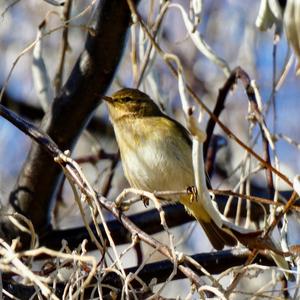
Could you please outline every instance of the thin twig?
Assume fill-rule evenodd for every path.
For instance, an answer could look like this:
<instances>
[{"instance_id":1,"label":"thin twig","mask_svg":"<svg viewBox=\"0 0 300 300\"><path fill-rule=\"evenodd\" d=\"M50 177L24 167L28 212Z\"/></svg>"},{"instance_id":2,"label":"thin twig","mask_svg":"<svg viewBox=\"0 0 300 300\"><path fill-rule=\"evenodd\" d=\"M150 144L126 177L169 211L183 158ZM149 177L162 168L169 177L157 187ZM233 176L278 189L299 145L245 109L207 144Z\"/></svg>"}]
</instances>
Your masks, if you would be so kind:
<instances>
[{"instance_id":1,"label":"thin twig","mask_svg":"<svg viewBox=\"0 0 300 300\"><path fill-rule=\"evenodd\" d=\"M285 175L266 161L258 154L254 150L249 147L228 128L224 123L220 121L218 117L215 116L204 102L198 97L190 86L186 83L186 88L191 97L198 103L201 107L221 128L228 136L228 137L232 139L236 142L250 154L258 160L265 168L269 169L276 174L292 188L292 183L286 175ZM164 59L167 66L168 66L172 73L177 79L178 73L175 67L166 59L165 61L165 53L157 43L147 28L143 21L141 17L138 13L134 4L132 0L127 0L128 4L133 15L137 19L153 45L158 52Z\"/></svg>"},{"instance_id":2,"label":"thin twig","mask_svg":"<svg viewBox=\"0 0 300 300\"><path fill-rule=\"evenodd\" d=\"M147 47L143 62L141 66L141 68L138 80L136 84L137 88L139 87L142 81L146 70L149 66L148 62L149 62L151 52L153 47L152 43L149 43L148 47ZM169 3L167 0L162 7L161 6L160 11L156 21L152 28L152 33L154 38L156 38L157 33L158 33L163 19L167 10Z\"/></svg>"},{"instance_id":3,"label":"thin twig","mask_svg":"<svg viewBox=\"0 0 300 300\"><path fill-rule=\"evenodd\" d=\"M285 205L284 203L276 202L272 201L272 200L255 196L248 195L244 194L237 193L231 190L212 190L210 191L216 195L224 195L236 197L248 200L252 202L264 204L278 207L282 206L281 207ZM292 205L291 208L293 210L300 212L300 207L295 205Z\"/></svg>"},{"instance_id":4,"label":"thin twig","mask_svg":"<svg viewBox=\"0 0 300 300\"><path fill-rule=\"evenodd\" d=\"M264 159L268 165L271 165L271 162L269 150L269 142L266 136L264 128L267 127L263 117L258 106L254 89L252 85L251 86L251 81L249 75L240 67L235 69L237 79L240 79L243 84L245 90L248 98L253 116L257 122L258 122L262 137L264 150L264 154L265 158ZM274 186L272 172L271 168L266 168L266 173L268 185L270 192L270 196L273 197L274 195Z\"/></svg>"},{"instance_id":5,"label":"thin twig","mask_svg":"<svg viewBox=\"0 0 300 300\"><path fill-rule=\"evenodd\" d=\"M67 23L70 18L71 9L72 5L72 0L65 0L63 12L62 16L62 20L65 25L62 31L62 41L59 56L59 61L57 70L54 79L55 94L57 95L61 88L63 79L65 62L66 53L67 51L70 47L68 39L69 26Z\"/></svg>"},{"instance_id":6,"label":"thin twig","mask_svg":"<svg viewBox=\"0 0 300 300\"><path fill-rule=\"evenodd\" d=\"M225 107L225 101L227 97L228 94L233 87L236 82L236 74L235 69L234 69L229 76L226 81L222 88L220 88L214 109L212 112L215 117L218 118ZM204 144L204 157L207 157L207 153L210 142L216 123L214 119L210 118L207 124L206 128L206 132L207 138Z\"/></svg>"},{"instance_id":7,"label":"thin twig","mask_svg":"<svg viewBox=\"0 0 300 300\"><path fill-rule=\"evenodd\" d=\"M272 222L264 233L262 237L262 240L268 238L273 229L274 229L283 216L287 213L297 199L297 194L298 193L294 192L293 193L289 200L284 207L280 213L274 218ZM244 272L242 272L237 274L231 283L226 292L226 296L229 297L229 296L237 285L241 279ZM246 266L250 265L254 260L258 254L260 250L254 249L249 256L245 265Z\"/></svg>"}]
</instances>

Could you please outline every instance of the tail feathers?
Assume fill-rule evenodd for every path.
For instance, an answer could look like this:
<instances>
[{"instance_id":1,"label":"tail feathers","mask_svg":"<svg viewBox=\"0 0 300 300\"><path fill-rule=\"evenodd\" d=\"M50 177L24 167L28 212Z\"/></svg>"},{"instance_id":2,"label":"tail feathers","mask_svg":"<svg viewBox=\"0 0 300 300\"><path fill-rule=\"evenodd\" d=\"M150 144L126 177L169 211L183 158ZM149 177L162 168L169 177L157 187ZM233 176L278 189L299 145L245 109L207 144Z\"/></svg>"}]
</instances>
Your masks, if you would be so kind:
<instances>
[{"instance_id":1,"label":"tail feathers","mask_svg":"<svg viewBox=\"0 0 300 300\"><path fill-rule=\"evenodd\" d=\"M223 249L225 245L230 246L234 246L237 244L237 240L231 235L224 230L217 226L213 220L212 219L208 222L202 221L199 220L200 223L211 243L216 250L221 250Z\"/></svg>"},{"instance_id":2,"label":"tail feathers","mask_svg":"<svg viewBox=\"0 0 300 300\"><path fill-rule=\"evenodd\" d=\"M220 228L214 221L211 216L204 207L200 201L194 201L189 195L185 197L181 197L180 201L185 207L188 213L194 216L196 220L200 223L209 239L214 248L218 250L222 250L225 245L230 246L235 246L237 243L237 241L233 234L230 234L230 228L225 227Z\"/></svg>"}]
</instances>

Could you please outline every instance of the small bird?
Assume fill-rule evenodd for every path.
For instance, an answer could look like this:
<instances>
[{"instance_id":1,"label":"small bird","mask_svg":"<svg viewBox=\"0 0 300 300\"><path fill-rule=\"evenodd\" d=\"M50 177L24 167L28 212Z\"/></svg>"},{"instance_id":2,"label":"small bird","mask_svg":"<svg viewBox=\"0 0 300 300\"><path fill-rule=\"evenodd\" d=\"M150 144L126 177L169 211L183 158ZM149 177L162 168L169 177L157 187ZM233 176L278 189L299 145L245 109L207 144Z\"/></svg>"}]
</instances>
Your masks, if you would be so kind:
<instances>
[{"instance_id":1,"label":"small bird","mask_svg":"<svg viewBox=\"0 0 300 300\"><path fill-rule=\"evenodd\" d=\"M186 190L196 185L195 184L192 160L192 144L190 136L188 132L180 123L163 113L150 97L137 89L124 88L114 94L110 97L104 96L103 99L107 102L109 111L110 118L112 122L120 152L123 167L125 175L130 185L135 188L151 192L158 191L171 191ZM195 198L188 194L177 197L171 201L178 201L183 204L188 213L192 215L202 226L211 243L215 249L220 250L226 245L233 246L237 243L236 239L217 225L204 207L201 195L199 195Z\"/></svg>"}]
</instances>

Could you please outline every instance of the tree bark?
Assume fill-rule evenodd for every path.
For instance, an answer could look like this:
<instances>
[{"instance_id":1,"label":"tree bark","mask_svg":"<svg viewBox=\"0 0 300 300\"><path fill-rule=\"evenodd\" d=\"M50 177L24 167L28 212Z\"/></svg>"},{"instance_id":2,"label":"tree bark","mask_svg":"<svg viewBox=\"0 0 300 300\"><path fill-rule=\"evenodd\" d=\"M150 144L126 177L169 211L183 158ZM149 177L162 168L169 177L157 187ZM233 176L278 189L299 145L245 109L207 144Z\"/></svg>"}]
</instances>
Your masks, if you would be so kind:
<instances>
[{"instance_id":1,"label":"tree bark","mask_svg":"<svg viewBox=\"0 0 300 300\"><path fill-rule=\"evenodd\" d=\"M98 2L94 19L93 29L88 33L85 46L60 94L55 98L42 120L40 129L51 137L62 150L72 149L97 107L101 102L101 97L107 90L113 78L123 52L127 30L130 24L130 12L126 0L103 0ZM10 197L10 204L14 210L21 213L30 219L38 232L42 232L51 226L51 214L57 189L62 178L62 173L59 167L54 163L52 158L37 144L33 143L27 159L19 176L15 188Z\"/></svg>"}]
</instances>

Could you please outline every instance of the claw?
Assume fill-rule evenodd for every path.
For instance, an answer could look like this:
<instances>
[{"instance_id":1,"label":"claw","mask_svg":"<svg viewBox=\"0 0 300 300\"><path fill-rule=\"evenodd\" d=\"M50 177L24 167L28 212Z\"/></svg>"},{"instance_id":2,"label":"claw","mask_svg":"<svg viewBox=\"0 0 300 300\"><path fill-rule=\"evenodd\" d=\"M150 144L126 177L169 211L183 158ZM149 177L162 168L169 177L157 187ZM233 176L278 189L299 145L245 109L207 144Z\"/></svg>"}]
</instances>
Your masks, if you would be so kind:
<instances>
[{"instance_id":1,"label":"claw","mask_svg":"<svg viewBox=\"0 0 300 300\"><path fill-rule=\"evenodd\" d=\"M194 186L190 186L188 187L187 188L187 193L190 194L190 200L191 204L195 199L196 201L198 194L197 188Z\"/></svg>"},{"instance_id":2,"label":"claw","mask_svg":"<svg viewBox=\"0 0 300 300\"><path fill-rule=\"evenodd\" d=\"M149 199L147 197L143 196L141 196L141 198L143 202L145 207L148 207L149 205Z\"/></svg>"}]
</instances>

